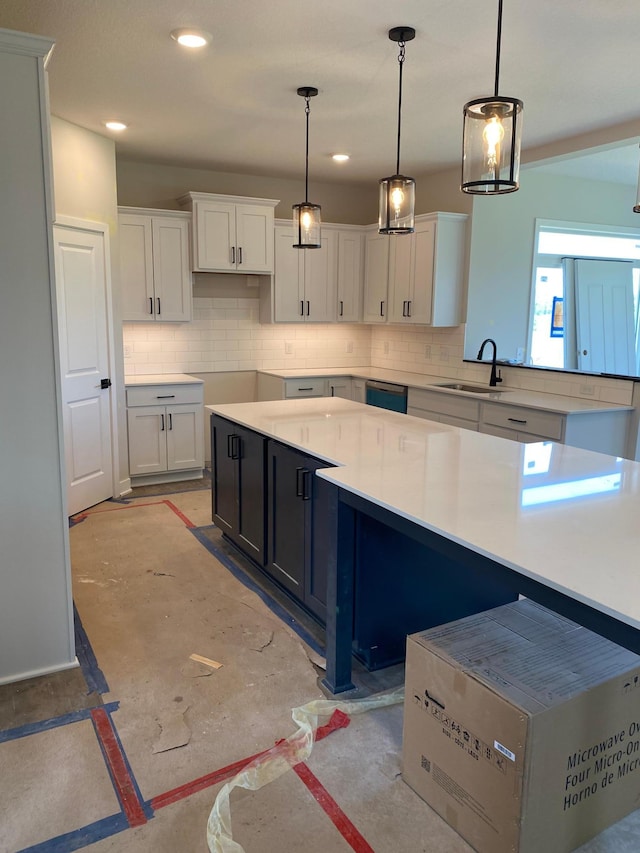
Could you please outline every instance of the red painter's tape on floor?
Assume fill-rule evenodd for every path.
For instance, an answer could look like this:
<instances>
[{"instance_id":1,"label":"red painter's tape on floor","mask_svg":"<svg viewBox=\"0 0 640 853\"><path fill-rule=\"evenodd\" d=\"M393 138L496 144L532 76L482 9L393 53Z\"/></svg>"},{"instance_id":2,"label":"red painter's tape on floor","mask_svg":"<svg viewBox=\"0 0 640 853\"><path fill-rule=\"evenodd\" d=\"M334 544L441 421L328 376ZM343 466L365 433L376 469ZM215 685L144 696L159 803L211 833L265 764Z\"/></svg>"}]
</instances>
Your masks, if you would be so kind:
<instances>
[{"instance_id":1,"label":"red painter's tape on floor","mask_svg":"<svg viewBox=\"0 0 640 853\"><path fill-rule=\"evenodd\" d=\"M165 500L161 502L166 505L184 522L187 527L191 529L195 528L195 525L169 500Z\"/></svg>"},{"instance_id":2,"label":"red painter's tape on floor","mask_svg":"<svg viewBox=\"0 0 640 853\"><path fill-rule=\"evenodd\" d=\"M177 802L193 794L219 783L224 782L232 778L253 762L269 755L273 751L269 749L240 760L159 795L151 799L150 804L154 811ZM348 715L339 710L335 710L327 724L317 728L315 740L320 740L337 730L349 725L350 719Z\"/></svg>"},{"instance_id":3,"label":"red painter's tape on floor","mask_svg":"<svg viewBox=\"0 0 640 853\"><path fill-rule=\"evenodd\" d=\"M346 815L306 764L302 763L293 767L294 772L301 780L324 811L345 840L356 853L376 853L373 849Z\"/></svg>"},{"instance_id":4,"label":"red painter's tape on floor","mask_svg":"<svg viewBox=\"0 0 640 853\"><path fill-rule=\"evenodd\" d=\"M107 765L119 800L130 827L137 827L148 822L129 771L121 748L115 733L110 717L103 708L95 708L91 710L91 715L96 732L101 744Z\"/></svg>"}]
</instances>

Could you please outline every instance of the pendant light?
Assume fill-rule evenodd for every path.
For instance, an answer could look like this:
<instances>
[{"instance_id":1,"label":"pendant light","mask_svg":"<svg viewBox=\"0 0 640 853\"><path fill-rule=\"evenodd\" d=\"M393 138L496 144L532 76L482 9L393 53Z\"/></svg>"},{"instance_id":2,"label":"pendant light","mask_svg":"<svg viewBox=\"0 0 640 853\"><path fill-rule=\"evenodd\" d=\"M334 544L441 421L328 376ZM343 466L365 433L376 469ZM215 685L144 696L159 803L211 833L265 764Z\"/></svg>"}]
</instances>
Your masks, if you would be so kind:
<instances>
[{"instance_id":1,"label":"pendant light","mask_svg":"<svg viewBox=\"0 0 640 853\"><path fill-rule=\"evenodd\" d=\"M309 117L310 111L309 102L311 97L317 96L319 90L314 87L301 87L297 89L297 94L305 99L306 131L305 197L305 202L292 206L293 214L294 243L292 248L303 249L321 248L321 236L320 232L321 220L321 206L308 202L308 172L309 150Z\"/></svg>"},{"instance_id":2,"label":"pendant light","mask_svg":"<svg viewBox=\"0 0 640 853\"><path fill-rule=\"evenodd\" d=\"M379 234L407 234L414 232L415 182L413 178L407 177L400 174L401 111L402 105L402 82L403 66L405 58L405 43L415 38L415 29L407 26L399 26L388 31L389 39L399 44L399 54L398 58L399 68L398 120L397 143L396 174L379 180Z\"/></svg>"},{"instance_id":3,"label":"pendant light","mask_svg":"<svg viewBox=\"0 0 640 853\"><path fill-rule=\"evenodd\" d=\"M462 180L461 190L473 194L501 194L516 191L519 187L519 173L523 102L515 98L498 96L503 1L499 0L494 95L469 101L464 107Z\"/></svg>"},{"instance_id":4,"label":"pendant light","mask_svg":"<svg viewBox=\"0 0 640 853\"><path fill-rule=\"evenodd\" d=\"M640 167L639 165L638 183L637 188L636 203L633 208L633 213L640 213Z\"/></svg>"}]
</instances>

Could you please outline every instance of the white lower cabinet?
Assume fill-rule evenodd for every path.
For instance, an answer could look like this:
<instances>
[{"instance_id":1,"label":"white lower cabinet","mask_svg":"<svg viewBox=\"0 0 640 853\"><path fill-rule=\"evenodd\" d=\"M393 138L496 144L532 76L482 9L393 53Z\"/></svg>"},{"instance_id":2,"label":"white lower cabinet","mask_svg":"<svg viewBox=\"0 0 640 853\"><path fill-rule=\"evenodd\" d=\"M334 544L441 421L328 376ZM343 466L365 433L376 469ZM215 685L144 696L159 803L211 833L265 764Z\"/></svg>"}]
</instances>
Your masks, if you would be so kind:
<instances>
[{"instance_id":1,"label":"white lower cabinet","mask_svg":"<svg viewBox=\"0 0 640 853\"><path fill-rule=\"evenodd\" d=\"M446 394L428 390L408 388L407 414L438 422L478 431L480 405L477 400L451 394Z\"/></svg>"},{"instance_id":2,"label":"white lower cabinet","mask_svg":"<svg viewBox=\"0 0 640 853\"><path fill-rule=\"evenodd\" d=\"M133 485L179 479L187 479L201 476L204 463L204 429L203 384L187 385L141 385L127 389L127 417L129 456L129 470Z\"/></svg>"},{"instance_id":3,"label":"white lower cabinet","mask_svg":"<svg viewBox=\"0 0 640 853\"><path fill-rule=\"evenodd\" d=\"M338 397L344 398L349 400L353 399L352 394L352 388L353 380L349 377L339 376L341 377L330 377L326 380L327 384L327 396Z\"/></svg>"}]
</instances>

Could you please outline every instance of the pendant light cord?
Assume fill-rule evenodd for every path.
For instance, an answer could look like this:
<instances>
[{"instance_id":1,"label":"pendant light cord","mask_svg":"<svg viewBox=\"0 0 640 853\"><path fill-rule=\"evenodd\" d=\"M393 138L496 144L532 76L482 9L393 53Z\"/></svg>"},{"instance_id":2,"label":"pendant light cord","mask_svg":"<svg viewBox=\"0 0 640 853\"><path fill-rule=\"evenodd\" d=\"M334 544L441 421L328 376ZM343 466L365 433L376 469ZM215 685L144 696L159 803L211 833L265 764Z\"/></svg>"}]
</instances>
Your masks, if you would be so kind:
<instances>
[{"instance_id":1,"label":"pendant light cord","mask_svg":"<svg viewBox=\"0 0 640 853\"><path fill-rule=\"evenodd\" d=\"M494 95L497 99L499 88L499 76L500 62L501 42L502 14L503 0L499 0L498 7L498 18L497 35L496 58L495 81L495 88Z\"/></svg>"},{"instance_id":2,"label":"pendant light cord","mask_svg":"<svg viewBox=\"0 0 640 853\"><path fill-rule=\"evenodd\" d=\"M305 178L305 204L308 204L308 181L309 159L309 123L310 107L309 103L310 99L308 95L305 97L306 131Z\"/></svg>"},{"instance_id":3,"label":"pendant light cord","mask_svg":"<svg viewBox=\"0 0 640 853\"><path fill-rule=\"evenodd\" d=\"M398 57L399 69L399 84L398 107L398 120L397 143L396 175L400 174L400 155L401 133L401 120L402 98L402 88L403 66L405 58L405 42L400 40L399 45L400 52Z\"/></svg>"}]
</instances>

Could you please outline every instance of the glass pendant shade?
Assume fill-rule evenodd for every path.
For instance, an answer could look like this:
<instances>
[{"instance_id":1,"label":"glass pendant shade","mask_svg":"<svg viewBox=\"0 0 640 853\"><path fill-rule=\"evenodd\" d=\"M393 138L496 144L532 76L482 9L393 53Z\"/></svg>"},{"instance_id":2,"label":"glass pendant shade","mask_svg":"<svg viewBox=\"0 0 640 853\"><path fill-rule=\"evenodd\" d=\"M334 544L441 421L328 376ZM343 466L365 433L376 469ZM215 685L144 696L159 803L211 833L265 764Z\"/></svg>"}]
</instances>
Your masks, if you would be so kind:
<instances>
[{"instance_id":1,"label":"glass pendant shade","mask_svg":"<svg viewBox=\"0 0 640 853\"><path fill-rule=\"evenodd\" d=\"M519 99L499 97L473 99L464 106L462 181L461 187L464 192L479 194L501 194L516 191L519 187L519 174L523 103Z\"/></svg>"},{"instance_id":2,"label":"glass pendant shade","mask_svg":"<svg viewBox=\"0 0 640 853\"><path fill-rule=\"evenodd\" d=\"M293 213L293 219L294 241L293 248L321 248L321 206L307 202L292 205Z\"/></svg>"},{"instance_id":3,"label":"glass pendant shade","mask_svg":"<svg viewBox=\"0 0 640 853\"><path fill-rule=\"evenodd\" d=\"M379 184L379 233L388 234L405 234L414 232L415 182L412 178L397 174L391 177L380 179Z\"/></svg>"}]
</instances>

